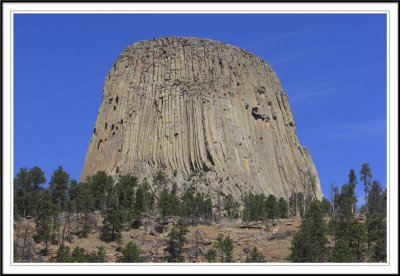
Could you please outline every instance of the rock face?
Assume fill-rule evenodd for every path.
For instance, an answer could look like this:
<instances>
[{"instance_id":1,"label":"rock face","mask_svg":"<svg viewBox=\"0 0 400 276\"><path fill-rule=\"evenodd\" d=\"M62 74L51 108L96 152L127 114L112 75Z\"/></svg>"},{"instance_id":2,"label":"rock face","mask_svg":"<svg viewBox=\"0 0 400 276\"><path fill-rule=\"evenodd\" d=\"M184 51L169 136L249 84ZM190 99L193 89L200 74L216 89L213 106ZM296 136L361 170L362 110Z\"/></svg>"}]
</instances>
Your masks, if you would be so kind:
<instances>
[{"instance_id":1,"label":"rock face","mask_svg":"<svg viewBox=\"0 0 400 276\"><path fill-rule=\"evenodd\" d=\"M171 181L177 184L179 192L190 185L196 190L211 197L215 201L219 195L232 194L236 200L241 201L246 193L264 193L286 198L296 191L322 199L322 195L318 176L310 154L299 142L287 95L283 91L278 78L268 64L260 58L242 49L215 41L206 39L175 37L163 37L137 43L126 48L120 55L107 76L104 84L102 101L81 176L81 181L98 171L105 171L111 175L132 173L151 182L153 174L163 168Z\"/></svg>"}]
</instances>

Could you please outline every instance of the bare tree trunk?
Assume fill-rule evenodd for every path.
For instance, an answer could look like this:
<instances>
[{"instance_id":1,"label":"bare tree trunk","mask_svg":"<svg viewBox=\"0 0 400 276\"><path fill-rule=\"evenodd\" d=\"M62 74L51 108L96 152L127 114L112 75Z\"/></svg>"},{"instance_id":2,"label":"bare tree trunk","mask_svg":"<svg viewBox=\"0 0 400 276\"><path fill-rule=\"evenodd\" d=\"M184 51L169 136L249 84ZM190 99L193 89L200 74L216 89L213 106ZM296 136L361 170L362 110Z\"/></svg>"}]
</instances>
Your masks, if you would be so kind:
<instances>
[{"instance_id":1,"label":"bare tree trunk","mask_svg":"<svg viewBox=\"0 0 400 276\"><path fill-rule=\"evenodd\" d=\"M85 235L82 235L86 237L88 235L87 231L88 233L88 222L89 218L87 217L90 215L86 214L85 213L84 225L83 234Z\"/></svg>"},{"instance_id":2,"label":"bare tree trunk","mask_svg":"<svg viewBox=\"0 0 400 276\"><path fill-rule=\"evenodd\" d=\"M160 239L159 234L157 232L157 236L155 248L155 260L157 263L159 259L159 255Z\"/></svg>"},{"instance_id":3,"label":"bare tree trunk","mask_svg":"<svg viewBox=\"0 0 400 276\"><path fill-rule=\"evenodd\" d=\"M333 184L331 184L331 195L332 209L332 215L334 212L334 197L333 188Z\"/></svg>"},{"instance_id":4,"label":"bare tree trunk","mask_svg":"<svg viewBox=\"0 0 400 276\"><path fill-rule=\"evenodd\" d=\"M19 240L20 224L20 219L18 219L17 229L16 240L15 245L16 243L15 249L17 252L15 252L14 251L14 255L15 257L17 253L19 251Z\"/></svg>"},{"instance_id":5,"label":"bare tree trunk","mask_svg":"<svg viewBox=\"0 0 400 276\"><path fill-rule=\"evenodd\" d=\"M18 244L19 237L20 227L21 221L22 220L18 219L17 230L16 238L17 242L17 246Z\"/></svg>"},{"instance_id":6,"label":"bare tree trunk","mask_svg":"<svg viewBox=\"0 0 400 276\"><path fill-rule=\"evenodd\" d=\"M195 253L194 260L196 263L198 258L200 247L200 241L201 237L200 232L199 230L196 230L195 235Z\"/></svg>"},{"instance_id":7,"label":"bare tree trunk","mask_svg":"<svg viewBox=\"0 0 400 276\"><path fill-rule=\"evenodd\" d=\"M65 232L68 220L69 220L69 212L64 219L64 221L62 233L62 237L61 244L64 245Z\"/></svg>"},{"instance_id":8,"label":"bare tree trunk","mask_svg":"<svg viewBox=\"0 0 400 276\"><path fill-rule=\"evenodd\" d=\"M71 229L70 225L71 219L72 214L71 213L68 220L67 229L67 236L69 241L70 241L71 233Z\"/></svg>"},{"instance_id":9,"label":"bare tree trunk","mask_svg":"<svg viewBox=\"0 0 400 276\"><path fill-rule=\"evenodd\" d=\"M119 206L119 202L117 189L115 190L117 205L118 208Z\"/></svg>"},{"instance_id":10,"label":"bare tree trunk","mask_svg":"<svg viewBox=\"0 0 400 276\"><path fill-rule=\"evenodd\" d=\"M26 228L24 239L22 251L21 257L23 258L25 251L25 246L28 232L28 228Z\"/></svg>"},{"instance_id":11,"label":"bare tree trunk","mask_svg":"<svg viewBox=\"0 0 400 276\"><path fill-rule=\"evenodd\" d=\"M306 191L304 188L303 201L303 216L304 216L306 208Z\"/></svg>"},{"instance_id":12,"label":"bare tree trunk","mask_svg":"<svg viewBox=\"0 0 400 276\"><path fill-rule=\"evenodd\" d=\"M60 216L62 215L59 215L59 221L57 225L57 245L61 244L60 243L60 230L61 218Z\"/></svg>"},{"instance_id":13,"label":"bare tree trunk","mask_svg":"<svg viewBox=\"0 0 400 276\"><path fill-rule=\"evenodd\" d=\"M77 212L76 213L76 232L78 235L79 231L79 216Z\"/></svg>"},{"instance_id":14,"label":"bare tree trunk","mask_svg":"<svg viewBox=\"0 0 400 276\"><path fill-rule=\"evenodd\" d=\"M218 208L218 221L221 220L221 207L222 209L221 202L221 188L219 185L218 192L218 204L217 202Z\"/></svg>"}]
</instances>

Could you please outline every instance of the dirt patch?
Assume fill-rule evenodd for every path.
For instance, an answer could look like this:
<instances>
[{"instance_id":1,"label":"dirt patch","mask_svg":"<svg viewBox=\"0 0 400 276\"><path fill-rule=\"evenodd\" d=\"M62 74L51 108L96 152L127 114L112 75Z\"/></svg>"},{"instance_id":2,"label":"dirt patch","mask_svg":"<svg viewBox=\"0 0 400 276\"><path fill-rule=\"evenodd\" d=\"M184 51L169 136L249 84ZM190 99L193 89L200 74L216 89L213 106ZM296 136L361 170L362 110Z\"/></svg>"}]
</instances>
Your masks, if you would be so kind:
<instances>
[{"instance_id":1,"label":"dirt patch","mask_svg":"<svg viewBox=\"0 0 400 276\"><path fill-rule=\"evenodd\" d=\"M205 262L204 254L208 249L212 248L219 234L229 235L233 241L233 250L234 262L245 262L248 252L255 247L263 254L267 262L285 262L290 253L291 241L298 227L301 223L301 219L280 219L272 222L261 222L253 224L253 227L247 228L242 223L238 224L233 223L228 226L223 226L218 224L189 226L187 236L187 243L185 247L185 258L186 262ZM142 227L139 229L124 229L122 232L122 244L118 244L116 241L110 242L105 242L100 240L100 225L94 228L90 233L87 238L83 238L73 235L71 242L66 241L65 244L72 249L78 246L84 249L88 252L93 252L100 246L104 247L108 262L115 262L117 257L121 254L119 249L131 241L138 245L146 262L163 262L164 250L168 238L167 235L174 225L166 225L163 233L156 233L153 226ZM32 247L32 255L40 257L31 258L33 262L48 262L56 253L58 245L54 244L49 244L49 256L41 256L40 251L45 247L44 243L39 243L33 242ZM31 238L34 234L34 223L30 221L24 224L29 229ZM19 244L21 243L22 231L20 231Z\"/></svg>"}]
</instances>

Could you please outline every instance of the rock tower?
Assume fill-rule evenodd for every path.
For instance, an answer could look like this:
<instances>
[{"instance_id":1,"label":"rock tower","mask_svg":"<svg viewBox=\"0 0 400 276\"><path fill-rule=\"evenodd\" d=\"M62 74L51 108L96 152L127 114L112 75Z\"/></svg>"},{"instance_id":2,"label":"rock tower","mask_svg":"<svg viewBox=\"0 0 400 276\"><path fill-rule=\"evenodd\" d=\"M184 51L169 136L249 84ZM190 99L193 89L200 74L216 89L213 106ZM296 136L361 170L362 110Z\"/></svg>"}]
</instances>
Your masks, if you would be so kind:
<instances>
[{"instance_id":1,"label":"rock tower","mask_svg":"<svg viewBox=\"0 0 400 276\"><path fill-rule=\"evenodd\" d=\"M102 101L81 176L81 181L98 171L105 171L111 175L133 173L141 179L147 178L151 184L153 175L162 168L170 180L168 185L177 184L178 193L188 186L210 197L215 201L218 195L232 194L236 200L241 201L247 192L262 193L287 198L294 192L301 192L321 199L322 195L318 175L309 152L300 144L296 134L295 124L287 97L271 67L262 59L242 49L213 40L181 37L163 37L136 43L126 48L115 62L105 80Z\"/></svg>"}]
</instances>

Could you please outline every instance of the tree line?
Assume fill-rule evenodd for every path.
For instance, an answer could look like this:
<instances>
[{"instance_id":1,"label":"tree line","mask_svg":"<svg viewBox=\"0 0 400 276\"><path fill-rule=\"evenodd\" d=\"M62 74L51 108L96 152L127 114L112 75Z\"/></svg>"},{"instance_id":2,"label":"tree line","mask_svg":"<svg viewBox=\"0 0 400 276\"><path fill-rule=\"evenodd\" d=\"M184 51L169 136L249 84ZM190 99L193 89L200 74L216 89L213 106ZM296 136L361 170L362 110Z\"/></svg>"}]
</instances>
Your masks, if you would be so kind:
<instances>
[{"instance_id":1,"label":"tree line","mask_svg":"<svg viewBox=\"0 0 400 276\"><path fill-rule=\"evenodd\" d=\"M109 241L119 239L121 229L126 225L134 227L145 216L151 216L158 215L160 220L164 223L168 216L178 216L188 220L193 223L216 219L213 209L211 199L197 192L191 187L186 188L180 197L177 196L177 186L175 182L170 190L167 185L169 181L162 170L158 171L153 178L154 189L151 189L146 179L139 184L138 178L132 175L119 175L116 180L102 171L87 178L84 182L80 183L70 178L69 174L60 166L53 173L46 189L42 186L46 183L44 171L37 166L31 169L21 168L14 180L14 216L16 221L22 217L33 218L36 224L36 241L45 243L44 254L47 250L49 242L61 244L70 239L72 234L87 237L92 227L96 222L96 212L100 212L103 218L103 224L101 231L103 240ZM244 220L250 221L262 218L287 217L287 203L282 197L277 201L272 194L265 201L262 195L254 196L250 194L245 201ZM228 218L235 219L239 217L239 203L235 201L232 195L228 194L223 200L221 209L226 213ZM258 204L263 204L263 208L259 208ZM262 210L262 214L254 213Z\"/></svg>"},{"instance_id":2,"label":"tree line","mask_svg":"<svg viewBox=\"0 0 400 276\"><path fill-rule=\"evenodd\" d=\"M354 170L350 170L348 182L340 188L332 187L332 202L324 198L321 202L301 193L293 193L288 202L283 198L277 199L274 195L248 194L243 197L243 211L239 211L240 204L229 194L219 201L215 213L211 200L189 186L178 196L176 183L171 184L165 173L161 170L154 174L151 187L146 179L140 182L134 175L119 175L115 180L104 172L99 172L80 183L70 178L69 174L60 167L54 171L46 188L45 173L38 166L31 169L21 168L14 180L14 216L16 232L16 240L14 244L15 260L28 260L30 253L29 232L33 234L34 242L44 242L43 255L48 254L48 243L59 245L56 256L51 259L57 262L95 262L105 260L104 249L100 248L95 252L89 254L81 248L76 248L72 251L65 245L65 241L71 241L74 235L86 238L97 224L98 218L102 219L100 238L105 241L116 241L121 243L121 230L140 227L145 217L156 217L161 232L169 216L179 217L181 222L171 230L165 251L165 262L182 262L183 247L186 241L187 224L195 224L221 219L221 210L229 220L241 218L246 222L261 220L292 217L302 217L302 225L293 238L289 260L293 262L345 262L386 261L386 192L377 181L373 181L370 167L367 163L362 165L360 179L363 183L367 203L358 211L365 215L365 222L359 220L356 214L357 199L355 193L357 178ZM219 236L213 247L203 254L208 262L232 262L232 241L229 236ZM117 261L126 262L131 261L136 262L143 261L138 247L134 243L130 243L121 251L122 255ZM265 262L264 258L257 248L248 253L247 262ZM20 218L33 218L35 225L34 231L22 226Z\"/></svg>"},{"instance_id":3,"label":"tree line","mask_svg":"<svg viewBox=\"0 0 400 276\"><path fill-rule=\"evenodd\" d=\"M98 217L102 218L101 234L100 238L105 241L113 241L121 239L121 232L123 228L137 227L141 226L141 220L146 217L157 217L161 227L169 216L178 216L192 224L204 222L215 219L211 199L200 194L190 187L186 188L179 198L177 194L177 185L173 184L171 189L167 189L169 181L162 169L153 176L153 189L148 183L146 179L139 183L138 178L132 175L121 175L115 180L104 172L99 172L80 183L70 177L68 173L60 166L53 172L46 188L44 187L46 183L45 172L39 167L29 168L21 168L14 180L14 218L17 235L14 245L16 259L23 260L29 259L31 250L26 250L31 244L25 242L31 233L35 242L44 242L44 247L41 253L47 256L49 243L59 245L60 255L64 257L71 253L71 261L75 255L64 246L64 241L71 241L74 235L84 238L88 236L97 222ZM238 204L234 201L232 196L228 195L223 202L223 208L230 218L238 218ZM33 219L35 226L34 231L24 231L21 218ZM23 244L18 243L22 236Z\"/></svg>"},{"instance_id":4,"label":"tree line","mask_svg":"<svg viewBox=\"0 0 400 276\"><path fill-rule=\"evenodd\" d=\"M331 208L326 208L321 202L313 200L306 212L299 230L295 235L292 241L291 250L291 254L289 260L293 262L336 262L340 263L365 262L386 262L387 256L387 215L386 204L387 198L386 189L382 188L378 181L372 179L372 175L370 167L368 163L363 163L360 172L360 179L363 183L365 195L365 204L360 208L358 216L356 213L356 208L357 198L355 193L355 189L358 181L354 170L350 169L348 182L341 187L340 192L338 187L333 187L332 202Z\"/></svg>"}]
</instances>

